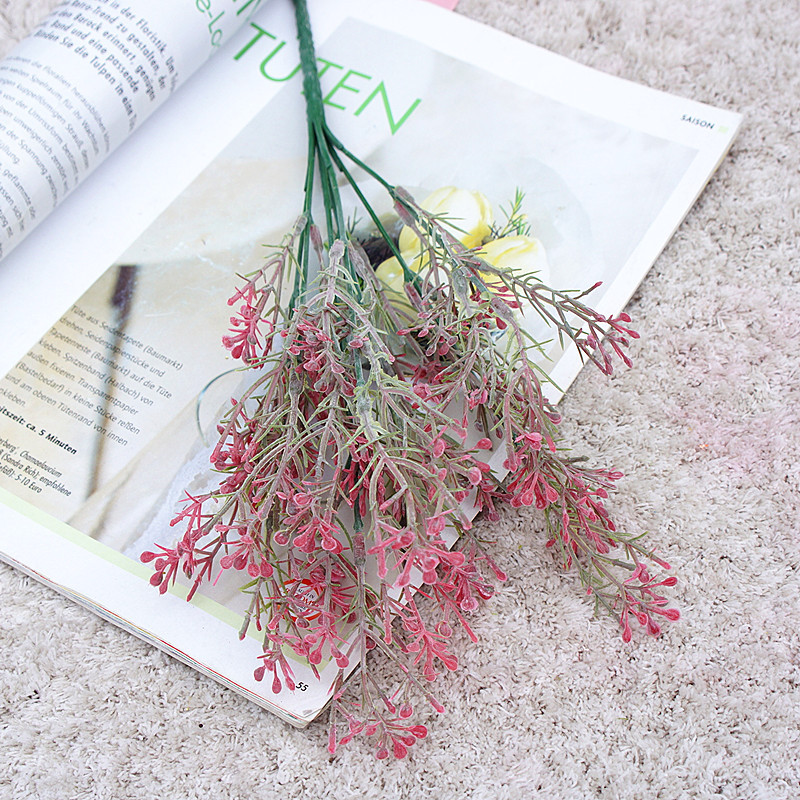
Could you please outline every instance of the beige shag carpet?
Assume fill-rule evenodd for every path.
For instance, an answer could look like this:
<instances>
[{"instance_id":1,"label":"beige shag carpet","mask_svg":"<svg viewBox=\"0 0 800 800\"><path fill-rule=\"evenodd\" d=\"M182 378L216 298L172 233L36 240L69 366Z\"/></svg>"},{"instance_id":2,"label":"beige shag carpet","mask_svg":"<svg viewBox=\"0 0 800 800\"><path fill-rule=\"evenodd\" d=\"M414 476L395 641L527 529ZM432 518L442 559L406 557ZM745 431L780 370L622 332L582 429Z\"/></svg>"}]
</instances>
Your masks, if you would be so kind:
<instances>
[{"instance_id":1,"label":"beige shag carpet","mask_svg":"<svg viewBox=\"0 0 800 800\"><path fill-rule=\"evenodd\" d=\"M627 473L610 507L625 527L650 530L651 543L675 566L681 581L673 591L684 616L657 641L638 636L626 647L610 619L594 618L573 577L559 574L544 547L540 520L532 510L507 511L492 531L510 580L473 620L480 644L457 643L463 668L440 687L448 713L430 720L430 735L401 762L377 763L368 745L357 742L329 758L324 722L301 732L6 566L0 565L0 798L41 800L103 799L408 798L412 800L547 798L786 800L800 797L800 580L799 558L800 332L800 4L795 0L550 0L461 0L458 12L601 70L660 89L742 112L746 123L728 158L636 294L628 309L643 337L634 347L635 366L608 381L585 371L563 401L566 435L578 449ZM55 0L0 1L0 53L4 53L55 5Z\"/></svg>"}]
</instances>

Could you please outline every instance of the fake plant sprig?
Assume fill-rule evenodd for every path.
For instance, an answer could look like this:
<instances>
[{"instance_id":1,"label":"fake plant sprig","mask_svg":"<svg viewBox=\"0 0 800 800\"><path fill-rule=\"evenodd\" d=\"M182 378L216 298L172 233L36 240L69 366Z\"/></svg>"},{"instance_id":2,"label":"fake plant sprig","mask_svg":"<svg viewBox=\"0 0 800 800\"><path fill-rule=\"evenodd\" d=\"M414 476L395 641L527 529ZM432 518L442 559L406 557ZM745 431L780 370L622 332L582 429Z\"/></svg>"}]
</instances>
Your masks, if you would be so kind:
<instances>
[{"instance_id":1,"label":"fake plant sprig","mask_svg":"<svg viewBox=\"0 0 800 800\"><path fill-rule=\"evenodd\" d=\"M458 625L475 641L468 617L505 577L472 525L470 507L496 521L498 502L542 509L551 546L565 568L574 567L595 603L617 618L626 642L634 619L651 635L660 633L659 619L677 619L662 591L676 580L658 573L670 567L647 550L638 538L617 531L603 503L621 473L591 468L569 455L558 434L559 415L545 398L540 344L527 334L521 314L537 315L607 375L635 336L626 314L606 318L582 303L583 295L549 289L531 270L511 268L486 256L492 243L528 234L519 196L513 201L504 226L482 226L475 247L458 232L457 223L390 184L348 150L331 132L326 122L306 1L295 0L309 136L304 208L294 228L258 271L245 277L229 302L239 307L222 342L253 376L220 423L210 462L221 477L215 490L190 495L172 523L184 528L177 545L141 555L155 567L151 582L163 592L182 573L190 582L189 598L220 570L237 570L250 601L241 636L254 626L264 644L255 678L271 677L273 691L296 688L292 660L301 658L315 669L332 662L338 670L330 701L330 751L361 733L374 739L377 757L402 756L428 729L414 720L413 703L420 699L443 711L431 688L441 671L458 668L449 641ZM361 203L389 260L375 264L346 223L338 182L348 183ZM388 191L403 229L398 239L366 200L348 163ZM371 670L370 649L395 667L395 685L383 686ZM387 282L387 262L399 264L400 288ZM313 220L315 193L322 195L323 228ZM499 452L504 478L487 463L492 452Z\"/></svg>"}]
</instances>

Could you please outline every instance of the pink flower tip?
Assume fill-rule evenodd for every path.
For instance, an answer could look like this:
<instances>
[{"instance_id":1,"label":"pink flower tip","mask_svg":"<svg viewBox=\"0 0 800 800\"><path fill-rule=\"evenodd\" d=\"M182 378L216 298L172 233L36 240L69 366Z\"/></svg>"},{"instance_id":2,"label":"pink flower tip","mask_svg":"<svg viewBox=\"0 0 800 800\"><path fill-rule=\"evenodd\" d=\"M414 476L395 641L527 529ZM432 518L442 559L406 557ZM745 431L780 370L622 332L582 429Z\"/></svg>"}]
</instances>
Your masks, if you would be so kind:
<instances>
[{"instance_id":1,"label":"pink flower tip","mask_svg":"<svg viewBox=\"0 0 800 800\"><path fill-rule=\"evenodd\" d=\"M427 700L437 713L444 713L445 709L443 705L434 697L432 695L428 695Z\"/></svg>"}]
</instances>

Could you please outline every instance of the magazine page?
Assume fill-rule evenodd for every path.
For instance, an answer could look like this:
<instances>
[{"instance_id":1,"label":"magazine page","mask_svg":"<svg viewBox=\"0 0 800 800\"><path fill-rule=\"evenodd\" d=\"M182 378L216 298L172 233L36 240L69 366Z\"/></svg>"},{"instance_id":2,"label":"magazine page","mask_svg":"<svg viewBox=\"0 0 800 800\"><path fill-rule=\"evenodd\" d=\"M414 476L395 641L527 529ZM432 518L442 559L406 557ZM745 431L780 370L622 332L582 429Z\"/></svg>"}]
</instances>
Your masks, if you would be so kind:
<instances>
[{"instance_id":1,"label":"magazine page","mask_svg":"<svg viewBox=\"0 0 800 800\"><path fill-rule=\"evenodd\" d=\"M160 0L65 0L0 65L0 260L51 211L214 52L221 48L264 0L199 0L195 2L164 2Z\"/></svg>"},{"instance_id":2,"label":"magazine page","mask_svg":"<svg viewBox=\"0 0 800 800\"><path fill-rule=\"evenodd\" d=\"M185 602L187 587L179 585L162 597L148 583L153 571L139 561L140 552L173 543L178 531L170 526L184 497L212 479L208 450L215 423L241 379L223 346L236 279L261 265L268 245L279 244L301 211L306 151L305 118L290 2L275 0L234 37L229 46L104 166L6 261L0 292L16 301L0 324L6 347L0 368L0 550L4 557L295 723L307 722L325 705L337 669L328 663L317 677L307 664L293 663L299 691L274 693L252 677L261 645L255 635L237 641L248 601L223 569L214 587ZM546 255L536 262L545 283L578 290L603 281L592 302L603 314L619 313L723 157L738 128L739 116L612 78L423 3L398 0L328 0L312 3L324 96L331 125L347 146L389 179L421 198L445 186L485 193L498 221L519 190L531 229ZM549 398L556 401L581 369L577 354L550 341L543 366L556 381ZM361 190L387 215L392 205L365 179ZM531 320L531 334L547 342L547 332Z\"/></svg>"}]
</instances>

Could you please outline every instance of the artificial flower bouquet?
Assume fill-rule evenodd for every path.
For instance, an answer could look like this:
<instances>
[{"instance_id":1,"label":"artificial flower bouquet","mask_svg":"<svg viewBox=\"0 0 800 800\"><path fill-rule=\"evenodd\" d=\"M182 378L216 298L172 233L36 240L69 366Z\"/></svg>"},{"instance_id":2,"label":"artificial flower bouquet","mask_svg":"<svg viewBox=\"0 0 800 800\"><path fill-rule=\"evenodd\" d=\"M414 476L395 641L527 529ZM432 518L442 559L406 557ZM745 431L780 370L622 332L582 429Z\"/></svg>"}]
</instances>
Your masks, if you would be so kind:
<instances>
[{"instance_id":1,"label":"artificial flower bouquet","mask_svg":"<svg viewBox=\"0 0 800 800\"><path fill-rule=\"evenodd\" d=\"M663 619L678 619L662 590L677 580L661 572L670 568L636 537L617 530L604 504L621 473L589 466L571 454L558 435L559 414L547 399L548 376L542 331L609 375L615 358L629 364L626 348L636 335L626 314L606 318L583 303L586 293L550 289L546 254L526 218L522 190L498 212L473 188L440 187L418 202L410 193L385 181L332 134L325 119L305 1L295 0L310 140L304 204L294 227L257 272L243 276L229 302L235 311L223 343L252 378L219 422L210 466L220 477L213 491L189 495L173 522L182 532L176 544L141 554L154 568L151 582L163 592L181 574L191 582L191 595L226 569L238 572L250 602L240 636L254 629L264 645L255 677L271 681L275 691L294 686L293 659L302 658L313 667L333 660L339 669L330 700L330 751L359 734L374 738L377 757L401 756L428 731L414 719L413 704L422 700L443 711L432 686L442 671L459 666L449 640L458 625L475 641L468 618L506 576L491 556L490 528L472 524L475 513L496 521L498 503L540 508L557 563L575 570L596 607L617 618L625 642L631 639L633 622L657 636ZM392 200L393 215L378 214L361 189L363 179L377 182ZM370 667L376 656L396 666L396 685L381 685ZM363 218L347 218L342 198L343 185L357 196Z\"/></svg>"}]
</instances>

